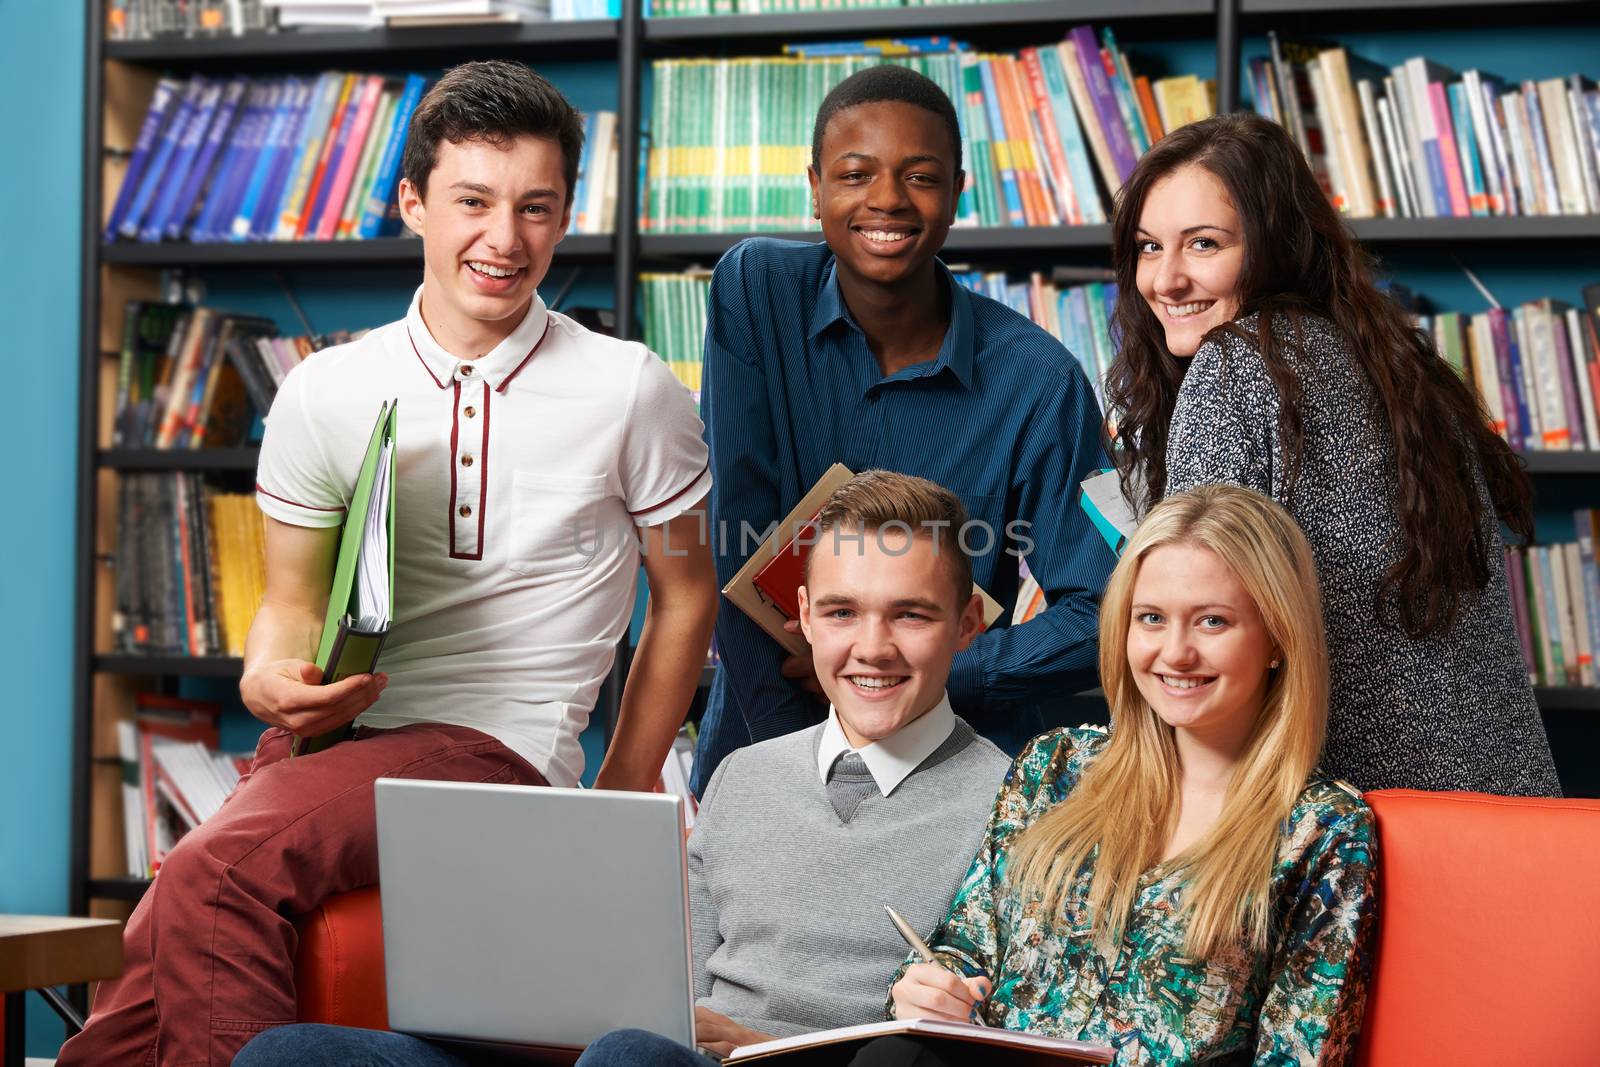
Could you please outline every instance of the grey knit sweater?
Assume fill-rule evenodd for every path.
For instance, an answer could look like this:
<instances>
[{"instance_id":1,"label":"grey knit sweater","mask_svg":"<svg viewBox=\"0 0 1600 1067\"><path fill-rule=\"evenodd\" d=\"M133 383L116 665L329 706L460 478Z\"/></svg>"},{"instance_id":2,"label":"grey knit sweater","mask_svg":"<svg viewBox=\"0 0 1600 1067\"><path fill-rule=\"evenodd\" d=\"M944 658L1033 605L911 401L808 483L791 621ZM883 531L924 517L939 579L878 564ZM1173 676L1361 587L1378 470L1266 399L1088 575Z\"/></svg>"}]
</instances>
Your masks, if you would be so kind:
<instances>
[{"instance_id":1,"label":"grey knit sweater","mask_svg":"<svg viewBox=\"0 0 1600 1067\"><path fill-rule=\"evenodd\" d=\"M753 1029L779 1036L881 1020L888 980L908 951L882 910L889 903L926 937L942 919L983 835L995 795L1009 765L1008 757L959 719L950 737L886 798L870 787L847 823L840 819L818 774L816 759L821 725L740 749L725 759L706 788L688 854L696 993L699 1003Z\"/></svg>"}]
</instances>

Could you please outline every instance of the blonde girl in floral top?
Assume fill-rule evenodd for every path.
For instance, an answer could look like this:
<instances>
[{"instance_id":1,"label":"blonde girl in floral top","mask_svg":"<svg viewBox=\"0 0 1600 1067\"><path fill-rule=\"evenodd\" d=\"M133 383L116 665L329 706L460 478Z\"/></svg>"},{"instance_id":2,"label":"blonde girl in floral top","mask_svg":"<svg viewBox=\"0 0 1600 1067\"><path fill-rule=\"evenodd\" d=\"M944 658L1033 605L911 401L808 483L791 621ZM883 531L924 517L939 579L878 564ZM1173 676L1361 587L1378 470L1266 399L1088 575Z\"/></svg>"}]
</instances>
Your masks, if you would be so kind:
<instances>
[{"instance_id":1,"label":"blonde girl in floral top","mask_svg":"<svg viewBox=\"0 0 1600 1067\"><path fill-rule=\"evenodd\" d=\"M945 967L906 961L891 989L891 1015L962 1020L979 1013L990 1025L1105 1043L1118 1049L1116 1064L1342 1064L1352 1061L1365 998L1374 920L1374 823L1356 790L1315 772L1327 718L1328 674L1316 573L1305 537L1283 509L1258 493L1230 486L1209 486L1173 496L1155 508L1131 540L1105 591L1100 626L1101 672L1112 728L1057 730L1035 739L1015 761L997 799L987 835L946 919L929 940ZM856 1062L940 1064L935 1048L902 1041Z\"/></svg>"}]
</instances>

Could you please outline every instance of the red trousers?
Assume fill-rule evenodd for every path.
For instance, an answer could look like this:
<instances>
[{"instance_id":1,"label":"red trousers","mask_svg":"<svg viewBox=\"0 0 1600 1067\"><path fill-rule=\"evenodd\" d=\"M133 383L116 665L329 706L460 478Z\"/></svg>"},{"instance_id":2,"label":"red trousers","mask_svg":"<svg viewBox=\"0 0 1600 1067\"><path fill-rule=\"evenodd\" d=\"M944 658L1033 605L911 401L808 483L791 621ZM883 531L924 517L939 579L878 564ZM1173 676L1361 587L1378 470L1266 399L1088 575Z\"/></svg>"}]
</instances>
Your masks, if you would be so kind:
<instances>
[{"instance_id":1,"label":"red trousers","mask_svg":"<svg viewBox=\"0 0 1600 1067\"><path fill-rule=\"evenodd\" d=\"M290 733L278 727L263 732L249 772L217 814L185 836L167 858L124 930L124 974L99 986L86 1029L62 1046L59 1067L228 1067L237 1051L261 1030L296 1021L293 961L298 943L290 917L313 910L324 898L378 882L374 781L380 777L546 785L542 774L498 741L467 727L428 724L383 731L362 728L355 737L312 756L288 758Z\"/></svg>"}]
</instances>

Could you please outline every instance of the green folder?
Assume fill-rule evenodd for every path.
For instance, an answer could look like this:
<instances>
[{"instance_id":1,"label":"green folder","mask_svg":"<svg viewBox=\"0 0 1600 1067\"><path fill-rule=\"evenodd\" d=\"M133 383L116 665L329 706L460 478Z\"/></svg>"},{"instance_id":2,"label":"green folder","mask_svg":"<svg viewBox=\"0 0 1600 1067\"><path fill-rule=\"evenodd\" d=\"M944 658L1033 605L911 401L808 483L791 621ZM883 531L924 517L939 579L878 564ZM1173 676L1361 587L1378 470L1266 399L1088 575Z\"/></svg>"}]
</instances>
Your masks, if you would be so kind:
<instances>
[{"instance_id":1,"label":"green folder","mask_svg":"<svg viewBox=\"0 0 1600 1067\"><path fill-rule=\"evenodd\" d=\"M394 558L394 460L398 402L386 402L380 409L354 488L341 534L325 622L316 658L325 685L374 670L392 621ZM296 756L320 751L347 737L353 728L349 725L313 738L297 738L291 751ZM363 597L362 571L367 571L365 603Z\"/></svg>"}]
</instances>

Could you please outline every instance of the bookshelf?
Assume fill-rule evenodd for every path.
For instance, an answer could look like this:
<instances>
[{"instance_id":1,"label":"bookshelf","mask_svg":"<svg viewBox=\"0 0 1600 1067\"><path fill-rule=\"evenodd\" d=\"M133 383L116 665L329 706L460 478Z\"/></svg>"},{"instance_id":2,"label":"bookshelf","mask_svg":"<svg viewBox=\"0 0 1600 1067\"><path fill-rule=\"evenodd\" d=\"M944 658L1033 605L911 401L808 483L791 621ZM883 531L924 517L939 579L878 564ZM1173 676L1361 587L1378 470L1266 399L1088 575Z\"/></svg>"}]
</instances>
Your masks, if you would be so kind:
<instances>
[{"instance_id":1,"label":"bookshelf","mask_svg":"<svg viewBox=\"0 0 1600 1067\"><path fill-rule=\"evenodd\" d=\"M1221 107L1237 106L1242 34L1273 26L1334 37L1343 32L1432 25L1444 11L1466 10L1485 25L1600 23L1600 5L1586 0L1339 0L1046 0L866 10L645 20L638 0L626 0L619 20L386 31L263 34L239 38L105 41L101 3L90 4L86 48L86 115L83 160L85 218L99 219L113 173L103 162L108 139L130 144L151 85L160 72L290 73L332 66L385 70L437 67L469 58L500 56L539 64L574 60L615 62L620 156L616 233L568 236L557 250L554 267L609 268L618 334L637 336L635 288L642 267L709 264L747 234L644 234L637 227L640 103L646 66L654 57L771 55L786 41L910 33L951 35L985 48L1040 43L1083 21L1214 46ZM103 736L133 688L152 680L171 688L180 679L237 679L238 659L109 655L107 556L115 544L115 480L122 471L188 471L241 480L255 467L255 448L167 452L107 447L107 396L114 374L122 301L157 293L163 272L306 272L320 283L385 271L413 271L420 261L420 244L410 239L262 244L102 244L97 226L87 226L82 241L81 333L78 453L70 907L79 915L96 906L124 907L143 893L143 881L112 876L107 857L121 845L99 800L109 773ZM1600 239L1600 216L1547 218L1364 219L1351 222L1357 237L1384 251L1558 248L1576 254ZM1056 256L1105 260L1109 226L959 229L951 231L946 257L997 266L1043 263ZM1600 753L1600 690L1540 689L1537 695L1554 743L1568 753ZM1600 453L1527 453L1528 469L1540 483L1586 491L1600 472ZM1081 696L1073 711L1093 716L1096 697ZM1592 768L1579 788L1600 793ZM620 656L611 691L627 667ZM776 235L816 240L814 233Z\"/></svg>"}]
</instances>

